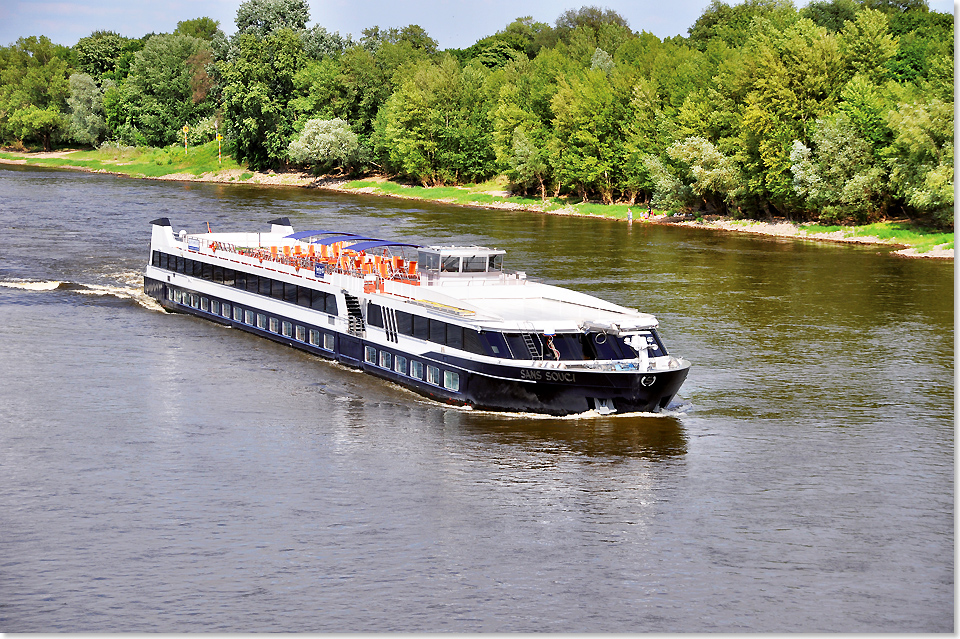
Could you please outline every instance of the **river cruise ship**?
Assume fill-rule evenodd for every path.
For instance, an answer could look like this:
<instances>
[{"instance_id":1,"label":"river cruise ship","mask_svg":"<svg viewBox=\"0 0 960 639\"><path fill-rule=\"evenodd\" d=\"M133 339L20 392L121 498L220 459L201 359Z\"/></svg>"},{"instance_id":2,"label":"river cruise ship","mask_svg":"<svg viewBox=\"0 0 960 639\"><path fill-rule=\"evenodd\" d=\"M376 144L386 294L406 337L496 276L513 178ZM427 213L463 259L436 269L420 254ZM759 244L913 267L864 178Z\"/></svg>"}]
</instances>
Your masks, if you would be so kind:
<instances>
[{"instance_id":1,"label":"river cruise ship","mask_svg":"<svg viewBox=\"0 0 960 639\"><path fill-rule=\"evenodd\" d=\"M422 246L334 230L294 231L288 218L273 219L269 232L175 233L167 217L152 221L151 256L144 275L144 291L169 311L188 313L295 347L388 380L438 401L483 410L568 415L594 410L600 413L657 412L668 405L687 376L690 363L668 353L658 333L656 317L585 294L527 279L526 273L503 271L504 250L476 246Z\"/></svg>"}]
</instances>

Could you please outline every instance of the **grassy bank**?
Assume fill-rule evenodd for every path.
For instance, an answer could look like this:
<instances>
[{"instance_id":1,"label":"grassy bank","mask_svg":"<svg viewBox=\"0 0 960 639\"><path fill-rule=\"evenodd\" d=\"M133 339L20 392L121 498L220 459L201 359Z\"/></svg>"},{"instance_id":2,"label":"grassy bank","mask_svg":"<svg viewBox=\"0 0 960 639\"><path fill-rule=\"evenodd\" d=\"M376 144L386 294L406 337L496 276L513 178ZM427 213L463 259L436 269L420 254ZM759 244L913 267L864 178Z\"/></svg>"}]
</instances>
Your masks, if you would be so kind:
<instances>
[{"instance_id":1,"label":"grassy bank","mask_svg":"<svg viewBox=\"0 0 960 639\"><path fill-rule=\"evenodd\" d=\"M672 223L777 236L805 238L819 240L899 245L912 248L919 254L936 249L953 250L954 234L920 227L906 222L883 222L860 226L824 226L813 224L799 224L782 221L773 223L748 220L705 220L701 218L675 217L668 211L653 209L651 218L646 218L647 209L644 205L610 204L575 202L575 198L549 198L544 201L537 197L514 196L509 194L506 179L502 177L480 184L457 187L427 187L400 184L375 178L346 182L336 186L340 190L478 206L542 211L546 213L626 220L631 210L634 222Z\"/></svg>"},{"instance_id":2,"label":"grassy bank","mask_svg":"<svg viewBox=\"0 0 960 639\"><path fill-rule=\"evenodd\" d=\"M537 211L545 213L626 220L630 210L636 223L671 223L723 230L830 241L897 245L908 247L914 255L952 256L954 234L920 227L904 222L889 222L849 227L743 220L709 220L674 217L667 211L654 209L648 220L646 206L608 205L577 201L574 197L546 198L511 195L505 176L479 184L460 186L427 187L403 184L377 177L350 181L325 179L315 180L308 172L259 173L238 165L229 155L223 154L222 163L218 162L216 141L184 150L179 144L161 148L106 147L94 150L72 150L44 153L0 152L0 162L68 168L115 173L139 178L200 180L204 181L301 186L319 186L340 191L441 202L467 206Z\"/></svg>"},{"instance_id":3,"label":"grassy bank","mask_svg":"<svg viewBox=\"0 0 960 639\"><path fill-rule=\"evenodd\" d=\"M190 147L185 151L182 144L159 148L131 147L105 147L93 150L77 150L32 154L0 152L0 159L15 161L24 160L30 165L73 168L116 173L133 177L153 178L184 174L198 178L204 175L238 171L242 169L230 156L224 155L219 164L217 143L215 141L203 145ZM248 179L253 173L246 172Z\"/></svg>"}]
</instances>

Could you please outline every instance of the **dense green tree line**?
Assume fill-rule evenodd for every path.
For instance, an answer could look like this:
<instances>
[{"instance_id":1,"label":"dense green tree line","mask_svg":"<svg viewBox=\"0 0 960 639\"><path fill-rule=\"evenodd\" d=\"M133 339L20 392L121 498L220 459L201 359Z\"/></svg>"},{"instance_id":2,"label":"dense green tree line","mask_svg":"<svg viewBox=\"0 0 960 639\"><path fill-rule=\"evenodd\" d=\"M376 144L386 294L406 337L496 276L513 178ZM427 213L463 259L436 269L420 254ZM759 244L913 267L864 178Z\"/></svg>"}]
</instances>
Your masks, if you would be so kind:
<instances>
[{"instance_id":1,"label":"dense green tree line","mask_svg":"<svg viewBox=\"0 0 960 639\"><path fill-rule=\"evenodd\" d=\"M636 32L617 13L589 6L565 11L552 26L524 16L466 49L438 51L437 43L416 24L399 29L368 28L358 40L310 24L306 0L247 0L238 8L235 34L228 39L209 17L182 21L173 34L152 34L136 39L99 31L67 48L40 37L23 38L0 50L0 135L7 144L104 143L163 145L177 142L186 123L195 142L212 138L217 123L238 160L258 170L295 163L325 171L382 172L429 185L477 181L506 173L516 189L546 197L564 195L603 201L652 202L655 206L754 216L785 215L795 219L868 221L896 215L953 224L953 16L929 11L924 0L815 0L799 10L788 0L745 0L736 6L714 0L683 37L661 39L645 31Z\"/></svg>"}]
</instances>

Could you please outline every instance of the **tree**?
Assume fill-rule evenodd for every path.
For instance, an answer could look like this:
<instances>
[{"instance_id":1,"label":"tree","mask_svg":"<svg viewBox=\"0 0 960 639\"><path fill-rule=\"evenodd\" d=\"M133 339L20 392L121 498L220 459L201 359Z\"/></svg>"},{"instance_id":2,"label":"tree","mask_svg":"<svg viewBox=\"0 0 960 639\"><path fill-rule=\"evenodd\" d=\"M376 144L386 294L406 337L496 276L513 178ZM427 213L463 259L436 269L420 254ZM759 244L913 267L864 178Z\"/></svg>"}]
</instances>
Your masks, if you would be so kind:
<instances>
[{"instance_id":1,"label":"tree","mask_svg":"<svg viewBox=\"0 0 960 639\"><path fill-rule=\"evenodd\" d=\"M720 153L711 142L701 137L692 136L674 143L667 151L668 156L686 168L689 188L702 202L708 210L726 211L726 203L731 200L742 183L742 179L732 160Z\"/></svg>"},{"instance_id":2,"label":"tree","mask_svg":"<svg viewBox=\"0 0 960 639\"><path fill-rule=\"evenodd\" d=\"M821 220L833 222L849 219L862 224L883 214L884 200L885 170L876 162L871 144L862 137L843 112L817 122L812 141L813 150L798 140L794 142L791 154L791 168L797 193L805 198L806 204Z\"/></svg>"},{"instance_id":3,"label":"tree","mask_svg":"<svg viewBox=\"0 0 960 639\"><path fill-rule=\"evenodd\" d=\"M91 76L84 74L72 74L69 79L71 94L67 101L70 108L69 135L73 140L82 144L96 145L102 140L107 130L103 115L103 97L99 88Z\"/></svg>"},{"instance_id":4,"label":"tree","mask_svg":"<svg viewBox=\"0 0 960 639\"><path fill-rule=\"evenodd\" d=\"M330 33L326 28L316 24L312 29L305 31L302 36L305 54L310 58L318 60L331 57L339 57L346 49L354 44L349 35L345 38L340 36L339 32Z\"/></svg>"},{"instance_id":5,"label":"tree","mask_svg":"<svg viewBox=\"0 0 960 639\"><path fill-rule=\"evenodd\" d=\"M575 30L583 27L595 31L602 29L604 25L610 24L629 29L629 23L623 16L610 9L602 9L596 6L583 6L578 9L569 9L559 16L555 23L555 29L561 39L567 37Z\"/></svg>"},{"instance_id":6,"label":"tree","mask_svg":"<svg viewBox=\"0 0 960 639\"><path fill-rule=\"evenodd\" d=\"M68 64L64 59L70 51L52 44L49 38L32 36L27 38L20 38L13 46L1 48L3 54L0 58L0 132L4 140L38 140L48 150L54 140L65 127L67 122L62 114L67 108L66 100L70 93Z\"/></svg>"},{"instance_id":7,"label":"tree","mask_svg":"<svg viewBox=\"0 0 960 639\"><path fill-rule=\"evenodd\" d=\"M896 195L903 199L907 207L922 215L929 214L939 223L945 225L953 223L954 185L954 134L953 119L954 105L937 99L924 102L902 103L888 113L887 122L894 135L893 142L885 152L890 170L891 183Z\"/></svg>"},{"instance_id":8,"label":"tree","mask_svg":"<svg viewBox=\"0 0 960 639\"><path fill-rule=\"evenodd\" d=\"M591 69L579 77L561 78L558 90L551 103L551 108L555 115L554 120L556 158L552 162L560 178L577 189L582 199L586 200L589 191L598 192L605 203L612 203L614 194L620 182L624 151L623 147L624 139L621 123L626 120L629 88L622 83L622 76L609 77L602 69Z\"/></svg>"},{"instance_id":9,"label":"tree","mask_svg":"<svg viewBox=\"0 0 960 639\"><path fill-rule=\"evenodd\" d=\"M223 114L233 141L234 154L239 162L247 162L253 169L260 170L278 166L285 161L288 147L293 138L296 112L291 102L296 95L295 78L306 62L302 40L294 30L280 29L261 39L252 34L242 34L236 38L236 58L230 62L221 62L217 65L221 79Z\"/></svg>"},{"instance_id":10,"label":"tree","mask_svg":"<svg viewBox=\"0 0 960 639\"><path fill-rule=\"evenodd\" d=\"M219 21L206 17L195 18L197 19L179 21L173 34L185 35L212 42L217 35L222 33L219 28Z\"/></svg>"},{"instance_id":11,"label":"tree","mask_svg":"<svg viewBox=\"0 0 960 639\"><path fill-rule=\"evenodd\" d=\"M260 38L264 38L279 30L288 29L298 32L305 30L310 16L310 8L307 0L245 0L238 9L236 19L237 35L250 34Z\"/></svg>"},{"instance_id":12,"label":"tree","mask_svg":"<svg viewBox=\"0 0 960 639\"><path fill-rule=\"evenodd\" d=\"M885 64L896 55L899 40L890 34L888 18L884 13L870 9L865 9L858 14L854 20L845 23L839 39L840 49L846 59L846 66L855 73L859 73L874 81L881 81L885 73Z\"/></svg>"},{"instance_id":13,"label":"tree","mask_svg":"<svg viewBox=\"0 0 960 639\"><path fill-rule=\"evenodd\" d=\"M202 51L208 50L209 45L204 41L187 35L168 34L155 36L148 40L142 51L137 53L129 75L122 88L126 111L126 124L141 135L144 144L160 146L177 142L182 127L212 113L212 104L204 100L206 93L195 78L199 68L204 69L211 58L197 55Z\"/></svg>"},{"instance_id":14,"label":"tree","mask_svg":"<svg viewBox=\"0 0 960 639\"><path fill-rule=\"evenodd\" d=\"M788 20L796 13L792 0L746 0L732 7L721 0L712 0L711 4L704 11L694 24L688 30L689 40L693 46L701 50L705 50L707 43L716 37L730 46L738 48L749 38L753 31L754 19L758 17L765 17L774 24L781 24L784 19Z\"/></svg>"},{"instance_id":15,"label":"tree","mask_svg":"<svg viewBox=\"0 0 960 639\"><path fill-rule=\"evenodd\" d=\"M489 178L496 169L491 141L488 99L483 93L484 79L489 72L481 64L462 69L453 57L445 56L439 64L422 67L400 85L377 116L378 147L391 167L425 185L439 185Z\"/></svg>"},{"instance_id":16,"label":"tree","mask_svg":"<svg viewBox=\"0 0 960 639\"><path fill-rule=\"evenodd\" d=\"M75 46L80 70L97 80L107 74L112 74L123 51L126 39L116 33L108 31L95 31L90 36L80 39Z\"/></svg>"},{"instance_id":17,"label":"tree","mask_svg":"<svg viewBox=\"0 0 960 639\"><path fill-rule=\"evenodd\" d=\"M318 167L327 166L348 166L356 159L359 148L357 136L346 121L337 118L330 120L312 119L307 121L298 138L289 144L288 153L291 161L301 164L312 164Z\"/></svg>"},{"instance_id":18,"label":"tree","mask_svg":"<svg viewBox=\"0 0 960 639\"><path fill-rule=\"evenodd\" d=\"M860 7L854 0L814 0L800 11L800 15L809 19L819 26L826 28L830 32L836 33L842 30L845 23L854 19Z\"/></svg>"}]
</instances>

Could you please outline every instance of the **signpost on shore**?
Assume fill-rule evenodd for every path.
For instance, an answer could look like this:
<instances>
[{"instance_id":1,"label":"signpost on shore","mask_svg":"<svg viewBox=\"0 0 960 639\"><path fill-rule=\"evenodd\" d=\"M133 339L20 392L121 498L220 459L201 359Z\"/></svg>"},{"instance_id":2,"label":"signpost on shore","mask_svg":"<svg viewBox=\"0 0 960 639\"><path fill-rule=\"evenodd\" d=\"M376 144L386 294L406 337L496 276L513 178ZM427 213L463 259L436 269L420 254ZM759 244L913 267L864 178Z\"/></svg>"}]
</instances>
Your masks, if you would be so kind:
<instances>
[{"instance_id":1,"label":"signpost on shore","mask_svg":"<svg viewBox=\"0 0 960 639\"><path fill-rule=\"evenodd\" d=\"M222 137L218 131L218 122L215 121L216 138L218 142L218 164L222 165L221 145Z\"/></svg>"},{"instance_id":2,"label":"signpost on shore","mask_svg":"<svg viewBox=\"0 0 960 639\"><path fill-rule=\"evenodd\" d=\"M187 134L189 130L189 127L185 124L183 127L182 131L184 136L184 142L185 156L187 152Z\"/></svg>"}]
</instances>

